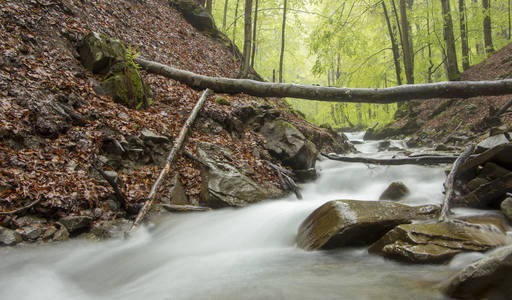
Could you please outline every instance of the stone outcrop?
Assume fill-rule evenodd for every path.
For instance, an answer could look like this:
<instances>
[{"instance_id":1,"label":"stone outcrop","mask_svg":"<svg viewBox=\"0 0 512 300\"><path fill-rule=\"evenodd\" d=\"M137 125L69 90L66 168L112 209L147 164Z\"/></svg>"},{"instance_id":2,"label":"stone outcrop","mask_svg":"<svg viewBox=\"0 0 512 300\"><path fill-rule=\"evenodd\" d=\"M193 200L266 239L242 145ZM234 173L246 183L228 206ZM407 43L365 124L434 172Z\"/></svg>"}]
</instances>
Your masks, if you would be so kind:
<instances>
[{"instance_id":1,"label":"stone outcrop","mask_svg":"<svg viewBox=\"0 0 512 300\"><path fill-rule=\"evenodd\" d=\"M414 207L387 201L368 201L346 200L334 200L326 203L317 209L306 218L300 226L297 235L297 245L306 250L310 250L335 248L345 246L354 246L367 245L373 243L397 225L409 223L413 220L418 219L428 219L436 215L439 211L439 207L432 205Z\"/></svg>"},{"instance_id":2,"label":"stone outcrop","mask_svg":"<svg viewBox=\"0 0 512 300\"><path fill-rule=\"evenodd\" d=\"M202 7L195 3L191 1L183 0L171 0L170 5L177 9L183 16L185 20L197 29L204 32L211 33L215 33L218 31L215 25L215 22L212 16L206 8Z\"/></svg>"},{"instance_id":3,"label":"stone outcrop","mask_svg":"<svg viewBox=\"0 0 512 300\"><path fill-rule=\"evenodd\" d=\"M260 132L267 140L266 148L270 153L271 155L280 160L286 165L295 170L307 170L315 167L318 151L313 143L306 139L302 133L295 127L291 124L282 119L278 119L264 124L260 131Z\"/></svg>"},{"instance_id":4,"label":"stone outcrop","mask_svg":"<svg viewBox=\"0 0 512 300\"><path fill-rule=\"evenodd\" d=\"M442 289L447 296L458 299L509 299L512 294L512 244L492 252L487 256L471 264L464 268L452 277L443 285Z\"/></svg>"},{"instance_id":5,"label":"stone outcrop","mask_svg":"<svg viewBox=\"0 0 512 300\"><path fill-rule=\"evenodd\" d=\"M206 163L208 167L202 167L201 172L201 184L200 203L205 206L213 208L217 208L229 206L240 207L248 204L257 202L280 195L280 191L276 188L268 187L264 187L258 184L246 175L232 165L228 163L231 152L227 149L215 144L202 142L197 145L199 159L200 158Z\"/></svg>"},{"instance_id":6,"label":"stone outcrop","mask_svg":"<svg viewBox=\"0 0 512 300\"><path fill-rule=\"evenodd\" d=\"M106 35L95 32L90 32L82 41L78 49L82 63L89 70L94 73L106 74L105 78L101 85L103 92L117 102L131 108L139 108L145 105L149 105L152 101L151 93L148 86L144 82L138 70L137 65L132 61L135 54L128 50L121 41L111 38Z\"/></svg>"},{"instance_id":7,"label":"stone outcrop","mask_svg":"<svg viewBox=\"0 0 512 300\"><path fill-rule=\"evenodd\" d=\"M441 263L446 261L459 253L466 251L486 251L496 247L504 245L509 241L504 231L501 219L497 218L474 218L465 218L464 220L456 219L438 223L426 224L403 224L386 233L383 237L369 247L369 252L395 259L415 263Z\"/></svg>"}]
</instances>

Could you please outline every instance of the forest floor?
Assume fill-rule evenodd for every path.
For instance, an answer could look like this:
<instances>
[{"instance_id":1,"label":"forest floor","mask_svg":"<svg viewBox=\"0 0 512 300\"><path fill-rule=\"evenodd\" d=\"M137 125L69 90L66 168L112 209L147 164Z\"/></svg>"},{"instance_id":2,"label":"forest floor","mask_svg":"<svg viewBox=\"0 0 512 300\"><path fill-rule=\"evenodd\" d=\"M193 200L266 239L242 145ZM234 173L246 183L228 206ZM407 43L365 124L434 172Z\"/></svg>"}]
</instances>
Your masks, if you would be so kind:
<instances>
[{"instance_id":1,"label":"forest floor","mask_svg":"<svg viewBox=\"0 0 512 300\"><path fill-rule=\"evenodd\" d=\"M76 49L83 37L91 31L97 31L116 38L140 52L141 57L200 74L236 78L240 66L227 46L198 31L183 19L181 15L164 0L133 1L5 0L0 3L0 213L10 211L40 200L38 204L26 212L55 220L67 215L80 215L91 210L101 220L115 219L117 213L104 200L114 193L112 188L99 174L95 165L106 135L139 136L143 128L167 137L176 138L201 93L175 81L142 72L145 81L152 89L154 104L147 109L137 110L127 108L95 92L103 76L92 74L82 66ZM197 142L206 141L224 146L232 151L232 162L237 166L249 165L254 171L251 176L254 181L264 186L280 187L277 174L265 161L272 160L264 146L266 142L262 135L246 129L240 134L231 134L227 129L214 133L205 129L212 125L207 116L215 115L217 119L229 118L231 110L243 104L269 105L279 108L283 118L295 124L306 136L331 134L304 121L280 99L265 99L242 95L223 95L231 105L217 104L216 95L210 96L190 133L184 148L195 155ZM143 202L162 167L154 162L119 174L123 184L122 192L135 208ZM186 193L193 203L198 203L201 180L199 162L180 155L173 165L172 173L179 173ZM52 107L57 102L70 107L83 117L79 122L57 115ZM16 215L0 216L0 225L17 229Z\"/></svg>"},{"instance_id":2,"label":"forest floor","mask_svg":"<svg viewBox=\"0 0 512 300\"><path fill-rule=\"evenodd\" d=\"M486 124L485 119L491 116L512 98L511 94L510 95L495 96L475 97L467 99L433 99L422 101L415 101L413 107L413 113L406 116L403 120L400 120L394 125L399 126L404 124L412 118L416 118L420 127L417 135L438 138L442 138L449 134L458 134L468 136L476 136L481 134L490 128L500 124ZM474 66L462 73L461 80L470 81L508 79L512 78L512 43L501 49L484 61ZM501 116L501 123L510 129L512 122L512 113L506 113Z\"/></svg>"}]
</instances>

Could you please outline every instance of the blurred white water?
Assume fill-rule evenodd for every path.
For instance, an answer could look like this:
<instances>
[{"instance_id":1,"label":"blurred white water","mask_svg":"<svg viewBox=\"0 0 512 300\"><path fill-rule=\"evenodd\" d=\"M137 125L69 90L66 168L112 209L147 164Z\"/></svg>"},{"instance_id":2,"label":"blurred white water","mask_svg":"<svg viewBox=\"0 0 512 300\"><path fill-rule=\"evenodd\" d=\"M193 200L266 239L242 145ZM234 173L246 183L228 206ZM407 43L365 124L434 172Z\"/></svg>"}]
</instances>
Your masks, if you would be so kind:
<instances>
[{"instance_id":1,"label":"blurred white water","mask_svg":"<svg viewBox=\"0 0 512 300\"><path fill-rule=\"evenodd\" d=\"M401 264L368 254L365 248L356 248L328 251L306 252L295 247L296 231L303 219L315 209L327 201L337 199L375 200L391 181L402 181L413 191L406 202L412 204L441 203L445 167L397 166L369 166L357 163L344 163L326 160L318 163L320 179L303 185L304 200L297 200L291 196L285 199L268 201L241 209L225 209L202 213L169 215L168 219L149 232L145 227L128 240L116 240L97 243L76 240L60 244L16 249L0 248L0 299L266 299L442 299L434 284L453 273L453 267L420 265L416 266Z\"/></svg>"}]
</instances>

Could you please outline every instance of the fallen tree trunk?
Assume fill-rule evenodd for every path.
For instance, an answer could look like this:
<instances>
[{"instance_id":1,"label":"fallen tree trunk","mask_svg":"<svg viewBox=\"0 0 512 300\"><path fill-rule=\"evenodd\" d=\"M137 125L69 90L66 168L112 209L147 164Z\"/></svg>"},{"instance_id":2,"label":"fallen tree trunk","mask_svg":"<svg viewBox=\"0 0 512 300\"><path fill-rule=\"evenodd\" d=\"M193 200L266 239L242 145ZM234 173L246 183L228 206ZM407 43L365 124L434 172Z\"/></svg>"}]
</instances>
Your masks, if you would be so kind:
<instances>
[{"instance_id":1,"label":"fallen tree trunk","mask_svg":"<svg viewBox=\"0 0 512 300\"><path fill-rule=\"evenodd\" d=\"M362 157L355 157L339 156L335 154L330 154L320 153L325 157L329 159L334 160L346 162L350 162L371 164L384 165L404 165L408 164L423 165L432 165L449 163L453 163L458 158L455 156L424 156L414 157L400 158L382 159Z\"/></svg>"},{"instance_id":2,"label":"fallen tree trunk","mask_svg":"<svg viewBox=\"0 0 512 300\"><path fill-rule=\"evenodd\" d=\"M474 145L469 145L463 152L456 160L453 165L451 170L446 179L445 184L444 182L445 193L439 218L440 221L445 221L448 217L451 212L450 207L451 202L455 195L454 185L455 183L455 179L458 174L460 167L470 156L474 150Z\"/></svg>"},{"instance_id":3,"label":"fallen tree trunk","mask_svg":"<svg viewBox=\"0 0 512 300\"><path fill-rule=\"evenodd\" d=\"M360 102L385 104L418 99L447 98L468 98L478 96L484 96L512 94L512 80L484 81L475 81L443 82L426 84L404 85L387 88L342 88L292 84L272 83L243 79L235 79L205 76L167 66L163 64L139 58L135 58L135 62L148 72L164 76L181 82L193 88L200 89L208 88L220 93L244 93L255 96L268 97L287 97L336 102Z\"/></svg>"},{"instance_id":4,"label":"fallen tree trunk","mask_svg":"<svg viewBox=\"0 0 512 300\"><path fill-rule=\"evenodd\" d=\"M142 222L145 216L150 209L153 203L157 193L159 187L163 181L164 177L169 173L171 168L171 164L177 155L180 151L182 147L187 134L194 121L207 98L211 90L206 89L203 93L199 100L196 104L191 113L184 126L180 132L179 136L169 154L166 160L166 163L164 167L161 171L159 176L156 181L152 187L150 192L144 205L140 210L135 220L130 228L128 232L129 233L133 232Z\"/></svg>"}]
</instances>

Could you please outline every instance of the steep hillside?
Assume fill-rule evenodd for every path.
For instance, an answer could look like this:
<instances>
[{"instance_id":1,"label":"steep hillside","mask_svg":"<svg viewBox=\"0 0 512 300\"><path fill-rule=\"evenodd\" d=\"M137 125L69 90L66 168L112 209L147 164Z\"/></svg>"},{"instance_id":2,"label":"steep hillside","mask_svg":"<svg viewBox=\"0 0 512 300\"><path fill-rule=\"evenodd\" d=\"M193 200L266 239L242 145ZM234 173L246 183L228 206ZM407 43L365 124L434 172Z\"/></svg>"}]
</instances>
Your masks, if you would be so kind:
<instances>
[{"instance_id":1,"label":"steep hillside","mask_svg":"<svg viewBox=\"0 0 512 300\"><path fill-rule=\"evenodd\" d=\"M93 216L92 220L105 220L135 213L147 195L159 172L170 145L169 141L176 137L201 93L175 81L142 72L142 77L152 90L153 104L147 109L130 109L105 96L100 84L105 75L91 73L82 66L77 49L86 35L93 31L116 38L145 58L205 75L235 77L238 73L239 66L232 52L225 44L202 33L185 21L180 13L164 0L88 1L58 0L41 1L27 0L8 0L0 2L0 153L0 211L11 211L39 200L37 204L20 214L9 214L0 218L1 225L15 229L22 225L17 220L18 215L33 214L54 220L70 214ZM280 117L294 124L310 140L326 150L347 151L350 147L332 132L315 128L301 119L280 99L264 99L241 95L215 95L210 97L193 127L185 146L189 156L180 156L175 162L172 173L179 174L189 204L197 205L200 201L201 185L206 180L201 175L202 163L197 148L201 141L221 146L226 161L264 189L278 192L281 188L277 175L267 162L282 163L269 153L267 141L258 130L266 119ZM127 203L123 210L119 208L113 188L106 180L106 171L118 184ZM168 178L160 194L161 199L169 198L176 183ZM250 122L242 123L238 118L249 109L254 115Z\"/></svg>"}]
</instances>

